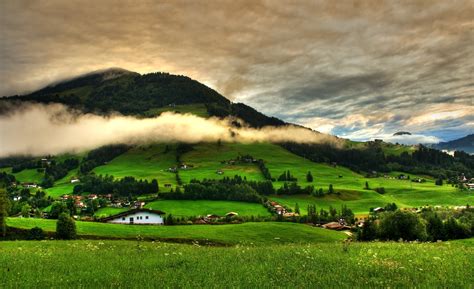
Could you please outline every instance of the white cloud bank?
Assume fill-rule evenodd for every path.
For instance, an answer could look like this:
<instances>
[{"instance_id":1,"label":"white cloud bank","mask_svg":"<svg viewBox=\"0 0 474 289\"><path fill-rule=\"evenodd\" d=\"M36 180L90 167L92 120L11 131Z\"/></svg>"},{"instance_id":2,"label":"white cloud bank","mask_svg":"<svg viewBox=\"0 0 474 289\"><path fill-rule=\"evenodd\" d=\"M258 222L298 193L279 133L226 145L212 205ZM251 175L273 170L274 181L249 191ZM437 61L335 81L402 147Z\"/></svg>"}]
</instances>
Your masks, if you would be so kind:
<instances>
[{"instance_id":1,"label":"white cloud bank","mask_svg":"<svg viewBox=\"0 0 474 289\"><path fill-rule=\"evenodd\" d=\"M341 141L335 137L319 133L303 128L294 126L276 127L265 127L261 129L255 129L247 127L237 128L230 125L230 120L213 118L207 119L187 114L164 113L158 117L143 119L121 115L103 116L91 114L82 114L69 110L65 106L57 104L49 105L35 105L22 106L7 114L0 116L0 157L12 155L38 155L55 154L85 150L109 144L121 143L134 144L157 142L186 142L190 143L209 142L220 140L228 142L280 142L291 141L303 143L318 143L325 142L333 144L337 144Z\"/></svg>"}]
</instances>

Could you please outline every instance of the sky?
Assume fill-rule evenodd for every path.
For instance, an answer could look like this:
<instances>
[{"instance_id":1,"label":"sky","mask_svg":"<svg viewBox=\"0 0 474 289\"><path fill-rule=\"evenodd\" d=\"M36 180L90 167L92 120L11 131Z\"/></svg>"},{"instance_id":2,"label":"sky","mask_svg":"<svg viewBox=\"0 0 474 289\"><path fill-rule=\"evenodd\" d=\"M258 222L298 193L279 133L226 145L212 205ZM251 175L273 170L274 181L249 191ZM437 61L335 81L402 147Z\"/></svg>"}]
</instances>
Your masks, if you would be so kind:
<instances>
[{"instance_id":1,"label":"sky","mask_svg":"<svg viewBox=\"0 0 474 289\"><path fill-rule=\"evenodd\" d=\"M355 140L365 140L377 138L408 143L433 142L458 138L474 132L474 1L304 1L300 0L284 1L124 1L118 0L86 1L48 1L0 0L0 95L5 96L32 91L52 82L96 70L117 67L141 73L160 71L189 76L213 88L234 102L243 102L266 114L328 133ZM394 137L393 132L410 131L412 136Z\"/></svg>"}]
</instances>

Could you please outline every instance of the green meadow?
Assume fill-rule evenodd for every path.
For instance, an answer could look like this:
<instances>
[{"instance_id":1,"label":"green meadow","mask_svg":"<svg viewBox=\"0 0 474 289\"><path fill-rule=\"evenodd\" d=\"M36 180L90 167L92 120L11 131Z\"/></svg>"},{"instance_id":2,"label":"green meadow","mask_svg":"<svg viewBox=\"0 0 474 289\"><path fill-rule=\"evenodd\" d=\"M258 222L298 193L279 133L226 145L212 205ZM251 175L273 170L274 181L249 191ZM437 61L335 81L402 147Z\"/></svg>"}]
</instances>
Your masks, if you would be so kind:
<instances>
[{"instance_id":1,"label":"green meadow","mask_svg":"<svg viewBox=\"0 0 474 289\"><path fill-rule=\"evenodd\" d=\"M186 169L179 169L179 174L184 184L194 179L217 179L239 175L250 180L265 180L257 165L245 163L229 164L224 162L235 159L240 155L250 155L257 159L263 159L272 176L276 178L288 169L298 180L298 185L303 187L311 185L326 192L331 183L336 193L318 198L306 195L288 196L273 195L271 198L293 208L297 202L304 214L308 204L316 204L319 208L338 207L345 204L357 214L366 214L371 207L383 206L394 201L399 207L416 207L427 205L456 206L474 203L474 193L467 191L461 191L449 185L436 186L434 179L424 176L410 175L411 179L424 178L426 183L419 183L394 178L402 172L390 172L387 177L368 178L344 167L312 162L304 158L291 153L278 145L267 143L253 143L249 144L233 143L203 143L194 145L192 150L181 156L182 163L192 166ZM176 145L155 144L135 147L104 165L94 169L95 174L110 175L119 178L130 176L140 179L158 179L161 193L171 190L164 184L170 184L173 189L177 184L175 174L167 170L177 165L176 156ZM223 203L213 207L212 202L177 204L181 202L161 202L157 208L178 215L200 215L208 213L220 214L230 211L241 211L243 215L255 215L264 210L259 207L247 208L231 203ZM77 174L77 170L73 170L64 178L55 182L54 186L45 190L50 196L57 198L64 194L72 193L74 185L70 183L70 179ZM40 182L43 174L34 169L14 174L19 180ZM396 153L402 150L411 150L410 147L393 145L386 147ZM306 175L309 170L315 180L310 183L306 181ZM379 194L373 189L383 187L387 193ZM276 189L282 186L283 182L273 182ZM366 181L371 189L364 190ZM11 168L3 168L4 171L11 172ZM58 157L66 158L70 155Z\"/></svg>"},{"instance_id":2,"label":"green meadow","mask_svg":"<svg viewBox=\"0 0 474 289\"><path fill-rule=\"evenodd\" d=\"M189 241L193 240L214 242L222 244L234 245L237 244L275 244L298 243L311 243L340 241L346 239L347 235L340 232L327 230L302 224L273 222L250 222L239 224L215 225L192 225L158 226L131 225L113 224L94 222L85 222L77 221L76 226L79 237L84 236L88 236L122 238L135 238L138 236L149 238L167 240L167 239ZM8 218L7 225L11 227L26 229L30 229L34 227L39 227L48 232L54 232L56 227L56 220L29 218Z\"/></svg>"},{"instance_id":3,"label":"green meadow","mask_svg":"<svg viewBox=\"0 0 474 289\"><path fill-rule=\"evenodd\" d=\"M134 148L114 159L105 165L95 168L94 171L96 174L109 175L119 178L127 176L132 176L139 179L146 179L148 180L157 179L161 190L165 190L164 184L172 184L173 188L176 184L176 177L174 173L168 171L169 168L176 166L176 161L175 148L172 144L168 146L169 150L166 152L166 145L162 144L155 144L157 145L139 146Z\"/></svg>"},{"instance_id":4,"label":"green meadow","mask_svg":"<svg viewBox=\"0 0 474 289\"><path fill-rule=\"evenodd\" d=\"M299 244L252 246L216 247L156 242L116 241L107 240L99 241L84 240L80 241L28 241L2 242L0 258L0 281L3 288L151 288L159 287L170 288L415 288L472 288L474 277L472 271L474 264L472 242L414 243L353 243L348 246L338 242Z\"/></svg>"},{"instance_id":5,"label":"green meadow","mask_svg":"<svg viewBox=\"0 0 474 289\"><path fill-rule=\"evenodd\" d=\"M38 184L41 183L44 177L44 173L40 172L36 169L26 169L21 171L17 173L12 173L12 169L9 167L5 168L0 168L0 172L6 172L6 173L14 175L18 182L33 182Z\"/></svg>"},{"instance_id":6,"label":"green meadow","mask_svg":"<svg viewBox=\"0 0 474 289\"><path fill-rule=\"evenodd\" d=\"M223 216L229 212L237 212L241 216L270 216L270 214L265 207L260 204L255 203L251 203L231 201L198 200L197 200L159 200L148 203L145 207L148 208L160 210L177 217L184 216L205 216L208 214L215 214L219 216Z\"/></svg>"}]
</instances>

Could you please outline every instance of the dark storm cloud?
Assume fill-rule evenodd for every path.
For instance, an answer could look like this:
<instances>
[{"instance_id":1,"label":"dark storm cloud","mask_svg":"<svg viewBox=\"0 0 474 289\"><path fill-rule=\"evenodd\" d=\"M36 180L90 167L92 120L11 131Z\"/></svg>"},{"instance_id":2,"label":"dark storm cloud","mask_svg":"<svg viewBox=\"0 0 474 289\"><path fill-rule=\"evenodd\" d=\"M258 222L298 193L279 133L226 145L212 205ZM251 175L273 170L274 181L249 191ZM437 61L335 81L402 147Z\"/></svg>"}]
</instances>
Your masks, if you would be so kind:
<instances>
[{"instance_id":1,"label":"dark storm cloud","mask_svg":"<svg viewBox=\"0 0 474 289\"><path fill-rule=\"evenodd\" d=\"M472 1L198 1L18 1L0 1L1 84L0 95L8 95L33 90L52 81L107 67L120 67L142 73L161 71L187 75L215 88L229 98L249 104L264 112L321 130L355 138L366 133L366 138L401 130L426 131L454 131L458 134L472 132L474 125L471 118L473 105L474 14ZM453 118L458 120L457 127L451 127Z\"/></svg>"}]
</instances>

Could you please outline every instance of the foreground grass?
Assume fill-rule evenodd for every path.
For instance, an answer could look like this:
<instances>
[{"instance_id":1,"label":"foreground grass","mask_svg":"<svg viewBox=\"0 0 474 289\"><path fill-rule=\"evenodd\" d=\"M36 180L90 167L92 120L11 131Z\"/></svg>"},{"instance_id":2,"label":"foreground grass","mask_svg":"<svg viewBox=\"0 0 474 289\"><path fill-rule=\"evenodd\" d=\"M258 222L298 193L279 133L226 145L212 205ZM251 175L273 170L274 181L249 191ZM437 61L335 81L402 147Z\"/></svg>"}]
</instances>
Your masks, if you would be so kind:
<instances>
[{"instance_id":1,"label":"foreground grass","mask_svg":"<svg viewBox=\"0 0 474 289\"><path fill-rule=\"evenodd\" d=\"M154 242L117 241L22 241L18 242L2 242L0 258L0 283L3 288L153 288L157 287L172 288L372 288L472 288L474 281L472 271L474 267L473 248L462 243L418 244L388 243L353 243L345 251L342 244L283 245L222 247L205 247Z\"/></svg>"},{"instance_id":2,"label":"foreground grass","mask_svg":"<svg viewBox=\"0 0 474 289\"><path fill-rule=\"evenodd\" d=\"M229 212L237 212L241 216L269 216L270 214L267 209L260 204L243 202L229 201L198 200L159 200L147 204L145 207L163 211L168 214L172 214L174 216L205 216L208 214L215 214L219 216L223 216Z\"/></svg>"},{"instance_id":3,"label":"foreground grass","mask_svg":"<svg viewBox=\"0 0 474 289\"><path fill-rule=\"evenodd\" d=\"M270 244L303 243L334 242L346 239L347 235L343 233L312 227L302 224L270 222L221 225L196 225L162 226L130 225L110 224L94 222L78 222L76 224L78 235L83 235L103 237L128 238L135 238L138 236L157 239L190 240L199 240L227 244ZM17 228L30 229L34 227L39 227L46 231L55 232L56 220L52 220L29 218L10 218L6 221L8 226Z\"/></svg>"}]
</instances>

